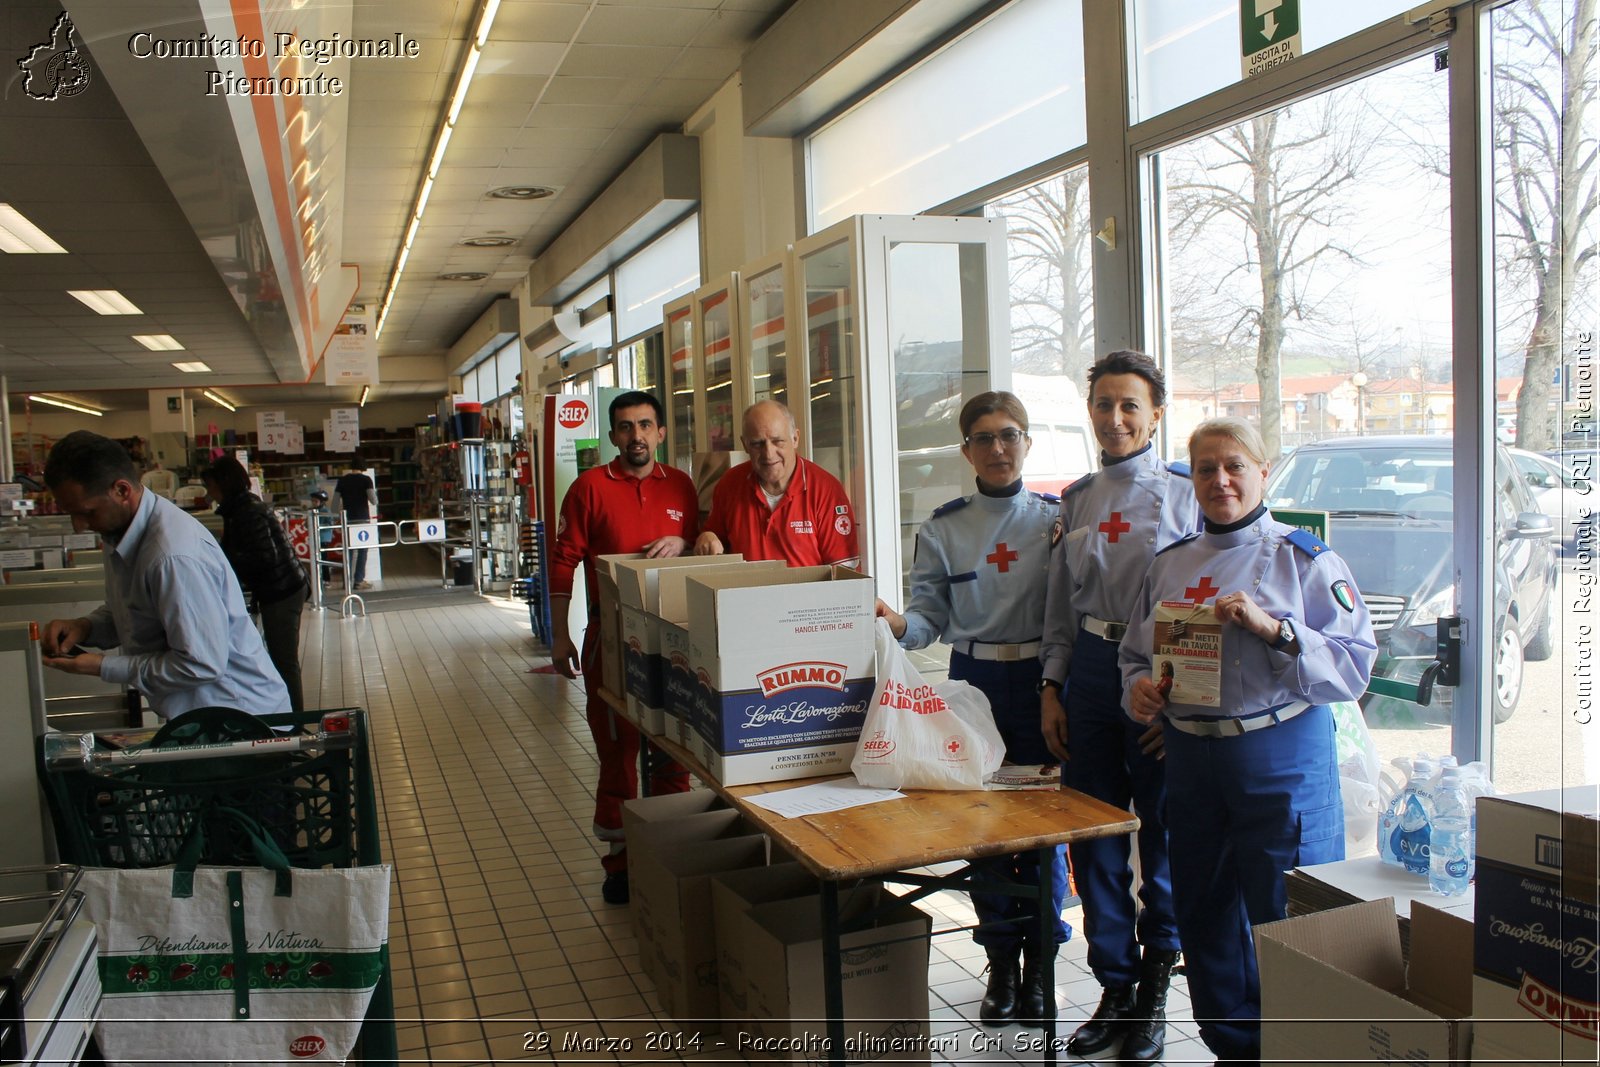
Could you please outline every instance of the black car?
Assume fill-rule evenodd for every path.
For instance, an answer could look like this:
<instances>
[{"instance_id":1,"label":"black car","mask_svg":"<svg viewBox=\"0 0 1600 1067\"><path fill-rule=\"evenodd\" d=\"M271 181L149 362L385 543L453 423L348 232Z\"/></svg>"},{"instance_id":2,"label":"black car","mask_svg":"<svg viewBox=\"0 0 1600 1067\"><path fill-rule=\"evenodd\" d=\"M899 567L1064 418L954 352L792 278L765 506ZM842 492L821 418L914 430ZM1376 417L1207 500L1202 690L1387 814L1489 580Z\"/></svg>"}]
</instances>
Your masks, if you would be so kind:
<instances>
[{"instance_id":1,"label":"black car","mask_svg":"<svg viewBox=\"0 0 1600 1067\"><path fill-rule=\"evenodd\" d=\"M1328 511L1330 544L1349 565L1371 614L1379 652L1373 675L1415 682L1435 656L1436 618L1454 613L1456 603L1451 438L1424 436L1367 436L1304 444L1272 471L1266 492L1269 507ZM1494 720L1501 723L1512 715L1522 691L1524 660L1547 660L1554 652L1552 625L1559 565L1551 520L1541 513L1522 474L1503 447L1496 445L1494 594L1495 618ZM1448 715L1453 690L1436 688L1434 701Z\"/></svg>"}]
</instances>

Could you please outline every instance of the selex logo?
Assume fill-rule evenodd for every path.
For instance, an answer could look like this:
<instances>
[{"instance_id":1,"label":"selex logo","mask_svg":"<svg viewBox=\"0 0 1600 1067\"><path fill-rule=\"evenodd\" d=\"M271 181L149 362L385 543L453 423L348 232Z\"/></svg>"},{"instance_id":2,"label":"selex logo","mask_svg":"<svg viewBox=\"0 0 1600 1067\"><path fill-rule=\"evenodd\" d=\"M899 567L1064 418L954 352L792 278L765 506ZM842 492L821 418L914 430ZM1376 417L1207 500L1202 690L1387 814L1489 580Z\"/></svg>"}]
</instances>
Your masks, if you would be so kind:
<instances>
[{"instance_id":1,"label":"selex logo","mask_svg":"<svg viewBox=\"0 0 1600 1067\"><path fill-rule=\"evenodd\" d=\"M884 732L880 730L875 732L872 738L860 741L860 749L868 760L880 760L888 758L895 749L895 744L892 739L885 737Z\"/></svg>"},{"instance_id":2,"label":"selex logo","mask_svg":"<svg viewBox=\"0 0 1600 1067\"><path fill-rule=\"evenodd\" d=\"M783 664L758 673L756 679L764 698L770 698L786 690L804 687L821 687L843 692L846 673L844 664L814 661Z\"/></svg>"},{"instance_id":3,"label":"selex logo","mask_svg":"<svg viewBox=\"0 0 1600 1067\"><path fill-rule=\"evenodd\" d=\"M576 429L580 427L588 420L589 410L587 402L581 399L573 399L562 404L557 411L557 419L561 426L568 429Z\"/></svg>"},{"instance_id":4,"label":"selex logo","mask_svg":"<svg viewBox=\"0 0 1600 1067\"><path fill-rule=\"evenodd\" d=\"M307 1058L319 1055L324 1050L326 1043L324 1038L318 1035L305 1035L291 1040L288 1047L290 1054L298 1058Z\"/></svg>"}]
</instances>

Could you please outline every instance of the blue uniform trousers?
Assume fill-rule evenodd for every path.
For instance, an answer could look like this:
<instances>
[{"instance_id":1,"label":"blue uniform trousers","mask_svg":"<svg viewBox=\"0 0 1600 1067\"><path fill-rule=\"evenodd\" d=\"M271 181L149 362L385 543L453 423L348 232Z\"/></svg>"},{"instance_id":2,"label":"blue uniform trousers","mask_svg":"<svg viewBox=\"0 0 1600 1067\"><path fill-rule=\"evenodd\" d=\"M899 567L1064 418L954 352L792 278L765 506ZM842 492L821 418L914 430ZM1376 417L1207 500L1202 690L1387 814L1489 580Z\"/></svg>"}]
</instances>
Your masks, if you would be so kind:
<instances>
[{"instance_id":1,"label":"blue uniform trousers","mask_svg":"<svg viewBox=\"0 0 1600 1067\"><path fill-rule=\"evenodd\" d=\"M1037 658L1008 662L980 660L960 652L951 652L949 677L971 683L989 698L996 726L1005 744L1007 758L1014 763L1046 765L1057 762L1044 743L1039 717L1037 686L1043 670ZM1037 927L1037 912L1032 900L1000 894L973 892L973 907L981 925L974 932L974 941L995 953L1014 956L1025 940L1032 940ZM979 871L1013 883L1036 885L1038 880L1038 851L1030 851L1013 855L989 857L972 864ZM1054 907L1057 946L1071 937L1070 927L1060 918L1068 881L1064 846L1054 849Z\"/></svg>"},{"instance_id":2,"label":"blue uniform trousers","mask_svg":"<svg viewBox=\"0 0 1600 1067\"><path fill-rule=\"evenodd\" d=\"M1297 866L1340 860L1344 853L1343 817L1331 710L1320 704L1281 724L1233 737L1201 737L1166 726L1167 811L1174 896L1192 1006L1204 1042L1222 1060L1257 1061L1260 1054L1260 992L1251 927L1286 917L1285 872Z\"/></svg>"},{"instance_id":3,"label":"blue uniform trousers","mask_svg":"<svg viewBox=\"0 0 1600 1067\"><path fill-rule=\"evenodd\" d=\"M1066 698L1070 760L1064 769L1065 785L1117 807L1134 810L1142 822L1137 835L1142 880L1136 905L1132 893L1131 840L1122 834L1070 845L1076 887L1083 902L1089 967L1103 986L1129 985L1138 980L1141 944L1158 950L1178 950L1179 934L1173 903L1164 812L1166 783L1164 761L1141 753L1138 737L1147 729L1128 717L1121 707L1122 683L1117 663L1118 645L1083 630L1074 641Z\"/></svg>"}]
</instances>

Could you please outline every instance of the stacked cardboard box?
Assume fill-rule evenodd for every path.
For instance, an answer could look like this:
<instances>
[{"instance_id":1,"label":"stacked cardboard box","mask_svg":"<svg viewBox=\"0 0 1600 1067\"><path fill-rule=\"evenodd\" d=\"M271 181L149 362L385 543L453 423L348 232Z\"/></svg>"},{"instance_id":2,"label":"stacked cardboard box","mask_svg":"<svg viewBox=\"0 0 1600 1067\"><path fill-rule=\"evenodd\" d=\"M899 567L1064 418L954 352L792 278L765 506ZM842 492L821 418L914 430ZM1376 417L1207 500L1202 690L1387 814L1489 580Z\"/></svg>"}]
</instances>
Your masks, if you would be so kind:
<instances>
[{"instance_id":1,"label":"stacked cardboard box","mask_svg":"<svg viewBox=\"0 0 1600 1067\"><path fill-rule=\"evenodd\" d=\"M735 569L690 574L686 583L691 667L696 678L695 740L700 759L712 779L729 786L847 772L875 681L873 623L874 583L863 574L843 567L812 567L763 572Z\"/></svg>"},{"instance_id":2,"label":"stacked cardboard box","mask_svg":"<svg viewBox=\"0 0 1600 1067\"><path fill-rule=\"evenodd\" d=\"M1480 799L1477 810L1477 864L1473 1004L1475 1022L1474 1057L1481 1061L1595 1063L1600 1060L1600 898L1596 867L1600 864L1600 787L1592 786Z\"/></svg>"},{"instance_id":3,"label":"stacked cardboard box","mask_svg":"<svg viewBox=\"0 0 1600 1067\"><path fill-rule=\"evenodd\" d=\"M681 556L672 558L618 557L600 557L612 561L610 569L616 588L620 610L620 637L623 677L622 688L611 691L626 698L627 718L645 732L658 735L666 733L662 692L662 658L659 613L660 578L664 572L712 567L727 567L744 562L740 554L730 554L716 557Z\"/></svg>"}]
</instances>

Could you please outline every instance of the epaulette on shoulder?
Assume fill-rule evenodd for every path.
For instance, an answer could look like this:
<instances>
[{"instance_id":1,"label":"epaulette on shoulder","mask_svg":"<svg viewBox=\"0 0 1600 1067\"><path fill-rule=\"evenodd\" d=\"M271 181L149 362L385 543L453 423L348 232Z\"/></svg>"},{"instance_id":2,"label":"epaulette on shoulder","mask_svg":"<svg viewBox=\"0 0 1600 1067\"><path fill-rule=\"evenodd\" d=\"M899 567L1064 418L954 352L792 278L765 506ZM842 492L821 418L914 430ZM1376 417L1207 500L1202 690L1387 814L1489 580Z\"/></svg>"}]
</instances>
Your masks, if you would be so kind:
<instances>
[{"instance_id":1,"label":"epaulette on shoulder","mask_svg":"<svg viewBox=\"0 0 1600 1067\"><path fill-rule=\"evenodd\" d=\"M1158 556L1170 550L1188 542L1194 540L1200 536L1200 531L1193 531L1176 541L1158 550L1154 555Z\"/></svg>"},{"instance_id":2,"label":"epaulette on shoulder","mask_svg":"<svg viewBox=\"0 0 1600 1067\"><path fill-rule=\"evenodd\" d=\"M969 502L966 497L960 497L943 504L936 508L931 514L930 518L939 518L957 511L967 506Z\"/></svg>"},{"instance_id":3,"label":"epaulette on shoulder","mask_svg":"<svg viewBox=\"0 0 1600 1067\"><path fill-rule=\"evenodd\" d=\"M1094 476L1094 472L1090 472L1082 476L1063 489L1060 496L1063 499L1087 487L1091 482Z\"/></svg>"},{"instance_id":4,"label":"epaulette on shoulder","mask_svg":"<svg viewBox=\"0 0 1600 1067\"><path fill-rule=\"evenodd\" d=\"M1190 467L1187 463L1180 461L1171 461L1166 464L1168 471L1187 479L1192 477L1192 471Z\"/></svg>"},{"instance_id":5,"label":"epaulette on shoulder","mask_svg":"<svg viewBox=\"0 0 1600 1067\"><path fill-rule=\"evenodd\" d=\"M1329 546L1309 531L1300 528L1296 528L1285 535L1285 540L1297 549L1314 559L1329 551Z\"/></svg>"},{"instance_id":6,"label":"epaulette on shoulder","mask_svg":"<svg viewBox=\"0 0 1600 1067\"><path fill-rule=\"evenodd\" d=\"M1053 494L1034 491L1030 491L1031 496L1053 506L1059 504L1061 497L1057 495Z\"/></svg>"}]
</instances>

